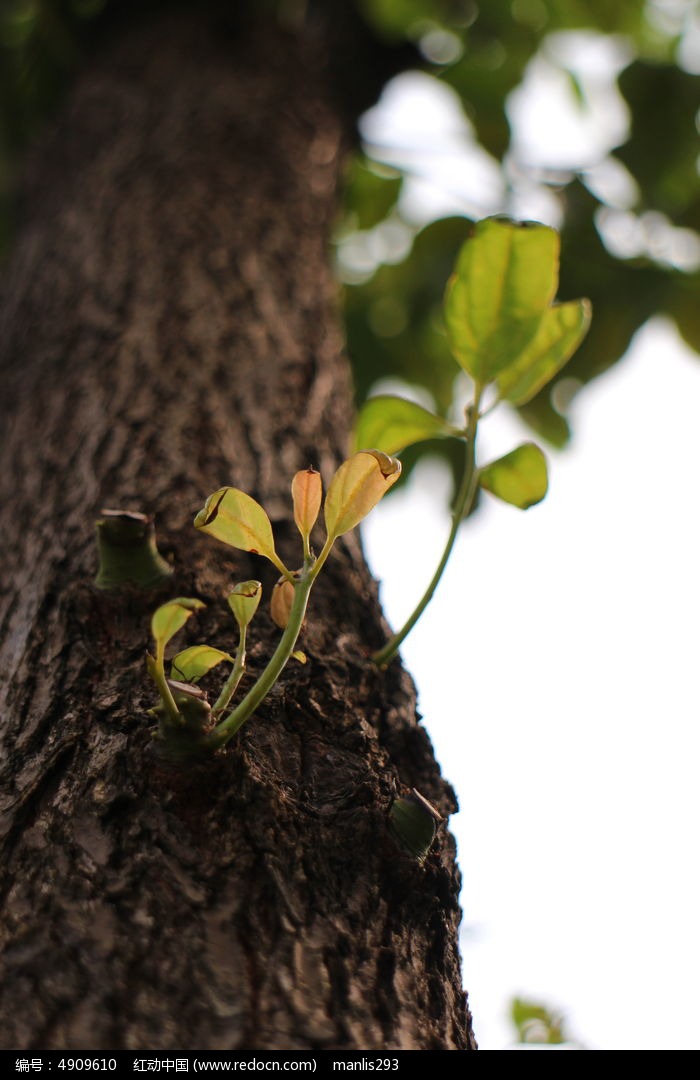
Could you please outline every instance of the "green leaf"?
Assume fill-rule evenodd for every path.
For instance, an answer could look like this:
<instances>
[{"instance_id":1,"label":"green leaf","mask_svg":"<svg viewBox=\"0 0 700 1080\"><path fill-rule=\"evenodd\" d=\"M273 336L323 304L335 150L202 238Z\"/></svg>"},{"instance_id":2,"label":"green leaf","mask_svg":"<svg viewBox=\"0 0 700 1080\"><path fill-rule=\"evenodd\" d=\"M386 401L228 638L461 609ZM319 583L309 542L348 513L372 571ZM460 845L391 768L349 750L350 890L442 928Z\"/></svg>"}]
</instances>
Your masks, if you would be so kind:
<instances>
[{"instance_id":1,"label":"green leaf","mask_svg":"<svg viewBox=\"0 0 700 1080\"><path fill-rule=\"evenodd\" d=\"M223 487L215 492L207 499L204 507L196 516L194 522L196 528L235 548L266 556L279 569L281 563L275 549L271 523L264 509L250 496L241 490L230 487Z\"/></svg>"},{"instance_id":2,"label":"green leaf","mask_svg":"<svg viewBox=\"0 0 700 1080\"><path fill-rule=\"evenodd\" d=\"M413 402L392 395L382 395L369 399L360 411L356 425L354 443L357 448L371 446L393 455L411 444L429 439L459 434L457 430L444 420Z\"/></svg>"},{"instance_id":3,"label":"green leaf","mask_svg":"<svg viewBox=\"0 0 700 1080\"><path fill-rule=\"evenodd\" d=\"M558 280L559 237L555 230L539 224L517 224L503 219L491 218L479 222L460 252L455 271L448 284L445 300L445 318L451 347L459 364L481 385L488 383L519 356L534 336L544 312L555 296Z\"/></svg>"},{"instance_id":4,"label":"green leaf","mask_svg":"<svg viewBox=\"0 0 700 1080\"><path fill-rule=\"evenodd\" d=\"M565 365L584 337L590 324L591 306L587 300L581 299L553 306L544 312L534 337L516 359L498 375L497 380L501 396L515 405L522 405L530 401Z\"/></svg>"},{"instance_id":5,"label":"green leaf","mask_svg":"<svg viewBox=\"0 0 700 1080\"><path fill-rule=\"evenodd\" d=\"M194 683L223 661L234 662L234 658L227 653L203 644L189 647L176 655L173 659L171 665L171 677L186 683Z\"/></svg>"},{"instance_id":6,"label":"green leaf","mask_svg":"<svg viewBox=\"0 0 700 1080\"><path fill-rule=\"evenodd\" d=\"M205 607L204 603L198 599L186 598L177 598L160 606L152 616L151 625L152 634L161 652L173 636L180 630L195 611Z\"/></svg>"},{"instance_id":7,"label":"green leaf","mask_svg":"<svg viewBox=\"0 0 700 1080\"><path fill-rule=\"evenodd\" d=\"M480 486L505 502L524 510L542 501L547 493L548 483L546 459L542 451L536 444L526 443L499 459L486 466L480 471L479 480Z\"/></svg>"},{"instance_id":8,"label":"green leaf","mask_svg":"<svg viewBox=\"0 0 700 1080\"><path fill-rule=\"evenodd\" d=\"M353 455L339 467L329 485L324 506L325 523L329 539L334 539L355 527L376 505L393 484L398 480L401 473L401 462L377 450L365 450Z\"/></svg>"}]
</instances>

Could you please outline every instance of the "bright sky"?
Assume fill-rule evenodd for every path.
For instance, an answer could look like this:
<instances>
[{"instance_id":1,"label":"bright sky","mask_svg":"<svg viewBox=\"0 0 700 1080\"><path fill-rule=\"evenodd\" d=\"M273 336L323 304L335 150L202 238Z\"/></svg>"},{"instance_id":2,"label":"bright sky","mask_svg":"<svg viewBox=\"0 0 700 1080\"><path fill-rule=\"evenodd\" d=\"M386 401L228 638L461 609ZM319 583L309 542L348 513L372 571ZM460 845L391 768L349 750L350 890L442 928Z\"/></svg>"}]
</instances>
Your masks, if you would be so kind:
<instances>
[{"instance_id":1,"label":"bright sky","mask_svg":"<svg viewBox=\"0 0 700 1080\"><path fill-rule=\"evenodd\" d=\"M700 588L697 564L700 361L680 346L667 324L646 328L625 361L577 398L574 412L575 448L551 457L551 488L546 502L524 514L492 500L465 529L431 608L403 647L403 656L419 687L420 708L446 774L458 791L462 812L451 822L464 851L464 968L481 1046L504 1049L513 1035L503 1013L516 992L564 1009L574 1034L594 1049L699 1049L700 887L696 837L700 817L697 634ZM390 619L399 626L436 563L448 529L446 476L428 460L405 491L387 500L366 522L365 541ZM517 418L494 414L481 439L485 457L515 445L524 433Z\"/></svg>"},{"instance_id":2,"label":"bright sky","mask_svg":"<svg viewBox=\"0 0 700 1080\"><path fill-rule=\"evenodd\" d=\"M502 1050L513 1043L507 1003L515 993L565 1011L571 1033L592 1049L700 1049L700 873L696 848L700 811L697 655L700 424L700 359L681 344L673 326L658 320L640 332L625 360L575 398L572 414L575 443L563 454L550 454L550 492L545 502L523 514L492 499L464 530L435 600L402 651L419 688L420 708L446 774L457 789L462 811L452 822L463 853L464 971L481 1048ZM400 626L433 571L448 530L446 477L434 462L425 461L406 490L390 498L369 518L363 535L390 620ZM489 160L480 152L477 169L467 169L469 129L414 76L407 76L366 122L366 138L399 146L424 123L435 143L442 122L449 167L415 181L403 201L406 215L424 220L442 211L494 212ZM617 43L600 64L588 53L584 75L595 83L596 154L619 139L624 115L605 104L604 88L622 55ZM506 451L527 435L516 416L498 411L482 425L481 460ZM556 219L556 208L535 190L527 216ZM529 108L544 109L542 63L537 63ZM557 120L544 126L555 139L566 116L557 97ZM512 108L528 112L522 97Z\"/></svg>"}]
</instances>

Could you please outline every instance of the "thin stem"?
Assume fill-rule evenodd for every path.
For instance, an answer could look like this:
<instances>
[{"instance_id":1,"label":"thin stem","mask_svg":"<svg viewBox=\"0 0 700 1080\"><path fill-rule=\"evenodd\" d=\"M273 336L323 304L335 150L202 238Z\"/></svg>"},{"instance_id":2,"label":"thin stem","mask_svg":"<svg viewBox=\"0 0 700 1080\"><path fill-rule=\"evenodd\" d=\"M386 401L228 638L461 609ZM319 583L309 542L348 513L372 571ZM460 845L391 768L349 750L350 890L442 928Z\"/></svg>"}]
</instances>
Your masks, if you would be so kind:
<instances>
[{"instance_id":1,"label":"thin stem","mask_svg":"<svg viewBox=\"0 0 700 1080\"><path fill-rule=\"evenodd\" d=\"M323 547L318 557L311 566L309 572L313 583L318 575L329 555L336 538L337 537L327 537Z\"/></svg>"},{"instance_id":2,"label":"thin stem","mask_svg":"<svg viewBox=\"0 0 700 1080\"><path fill-rule=\"evenodd\" d=\"M310 533L305 531L302 535L304 559L305 564L310 563L312 559L310 543Z\"/></svg>"},{"instance_id":3,"label":"thin stem","mask_svg":"<svg viewBox=\"0 0 700 1080\"><path fill-rule=\"evenodd\" d=\"M274 551L273 553L266 555L284 578L294 584L297 582L292 572L288 569Z\"/></svg>"},{"instance_id":4,"label":"thin stem","mask_svg":"<svg viewBox=\"0 0 700 1080\"><path fill-rule=\"evenodd\" d=\"M164 665L164 646L158 643L155 660L148 656L148 669L156 685L167 712L171 720L178 724L182 724L182 719L165 676Z\"/></svg>"},{"instance_id":5,"label":"thin stem","mask_svg":"<svg viewBox=\"0 0 700 1080\"><path fill-rule=\"evenodd\" d=\"M212 709L212 717L215 718L226 709L234 694L245 671L246 655L246 635L247 629L244 624L240 629L239 644L231 674L224 685L220 694Z\"/></svg>"},{"instance_id":6,"label":"thin stem","mask_svg":"<svg viewBox=\"0 0 700 1080\"><path fill-rule=\"evenodd\" d=\"M374 662L380 667L385 667L393 658L403 642L415 625L432 598L451 554L459 528L465 516L471 509L476 495L478 484L478 473L476 467L476 439L479 417L479 411L482 389L478 384L475 389L474 401L469 411L469 419L465 435L466 443L465 466L458 494L453 508L451 529L442 556L435 572L423 596L403 627L388 640L384 647L373 655Z\"/></svg>"},{"instance_id":7,"label":"thin stem","mask_svg":"<svg viewBox=\"0 0 700 1080\"><path fill-rule=\"evenodd\" d=\"M208 749L215 750L224 746L252 715L274 685L293 652L302 627L310 591L315 579L315 565L305 565L300 577L295 580L295 594L288 623L276 649L263 672L242 700L231 713L216 726L204 740L204 744Z\"/></svg>"}]
</instances>

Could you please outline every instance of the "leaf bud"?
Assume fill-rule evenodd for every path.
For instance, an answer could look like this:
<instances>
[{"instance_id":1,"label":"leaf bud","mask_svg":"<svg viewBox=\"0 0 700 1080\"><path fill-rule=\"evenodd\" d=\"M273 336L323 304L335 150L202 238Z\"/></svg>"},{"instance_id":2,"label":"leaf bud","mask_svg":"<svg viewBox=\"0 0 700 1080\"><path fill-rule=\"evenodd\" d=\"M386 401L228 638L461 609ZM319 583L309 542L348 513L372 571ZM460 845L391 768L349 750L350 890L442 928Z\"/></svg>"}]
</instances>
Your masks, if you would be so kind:
<instances>
[{"instance_id":1,"label":"leaf bud","mask_svg":"<svg viewBox=\"0 0 700 1080\"><path fill-rule=\"evenodd\" d=\"M283 577L278 580L273 589L271 600L271 606L270 610L273 621L279 628L283 630L287 627L295 595L295 589L292 583Z\"/></svg>"},{"instance_id":2,"label":"leaf bud","mask_svg":"<svg viewBox=\"0 0 700 1080\"><path fill-rule=\"evenodd\" d=\"M304 539L308 538L318 517L322 498L322 483L320 473L311 467L295 474L291 487L292 492L295 522L300 533Z\"/></svg>"}]
</instances>

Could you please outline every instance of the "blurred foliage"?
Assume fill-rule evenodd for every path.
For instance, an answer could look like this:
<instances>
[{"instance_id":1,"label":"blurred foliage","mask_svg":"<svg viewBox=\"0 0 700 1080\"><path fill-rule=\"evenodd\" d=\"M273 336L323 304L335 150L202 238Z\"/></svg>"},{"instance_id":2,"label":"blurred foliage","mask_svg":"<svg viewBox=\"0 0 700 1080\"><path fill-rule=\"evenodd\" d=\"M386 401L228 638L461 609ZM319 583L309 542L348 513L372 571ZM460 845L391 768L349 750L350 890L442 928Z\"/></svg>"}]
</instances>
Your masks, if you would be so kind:
<instances>
[{"instance_id":1,"label":"blurred foliage","mask_svg":"<svg viewBox=\"0 0 700 1080\"><path fill-rule=\"evenodd\" d=\"M560 1013L544 1005L526 999L515 997L511 1003L511 1019L516 1029L518 1042L524 1044L556 1045L569 1044L574 1042L565 1031L565 1019Z\"/></svg>"},{"instance_id":2,"label":"blurred foliage","mask_svg":"<svg viewBox=\"0 0 700 1080\"><path fill-rule=\"evenodd\" d=\"M462 218L450 217L431 224L417 234L408 257L396 264L384 264L363 284L346 288L346 320L350 352L354 365L358 402L364 400L377 380L388 377L403 378L411 384L426 384L442 414L449 407L456 370L443 323L442 303L445 286L466 235L469 222Z\"/></svg>"},{"instance_id":3,"label":"blurred foliage","mask_svg":"<svg viewBox=\"0 0 700 1080\"><path fill-rule=\"evenodd\" d=\"M0 0L0 254L6 251L11 241L13 218L12 209L19 152L41 127L53 103L58 100L69 76L80 62L80 28L98 15L104 6L105 0Z\"/></svg>"},{"instance_id":4,"label":"blurred foliage","mask_svg":"<svg viewBox=\"0 0 700 1080\"><path fill-rule=\"evenodd\" d=\"M382 222L394 208L400 194L402 181L401 175L394 170L383 167L358 155L352 162L345 179L345 204L344 208L346 229L368 230Z\"/></svg>"},{"instance_id":5,"label":"blurred foliage","mask_svg":"<svg viewBox=\"0 0 700 1080\"><path fill-rule=\"evenodd\" d=\"M637 60L629 65L619 79L620 90L631 108L631 138L618 150L618 157L634 176L640 188L640 204L668 214L679 224L700 227L700 192L698 188L698 147L696 120L700 103L697 78L674 66Z\"/></svg>"},{"instance_id":6,"label":"blurred foliage","mask_svg":"<svg viewBox=\"0 0 700 1080\"><path fill-rule=\"evenodd\" d=\"M502 168L505 211L518 204L519 185L543 193L559 214L562 237L561 300L588 295L595 311L590 334L562 376L520 411L530 426L554 444L563 445L570 435L565 406L577 389L620 359L636 331L655 313L670 315L689 346L700 350L700 185L698 175L698 58L689 47L691 21L698 18L698 0L627 0L617 5L601 0L353 0L378 39L393 44L411 41L425 58L424 69L455 90L476 144ZM452 398L454 373L442 322L441 300L445 282L470 225L468 217L449 216L420 228L403 218L403 194L412 174L370 158L370 148L351 165L347 185L347 211L338 231L339 269L345 284L348 343L355 369L358 404L378 381L394 377L416 386L444 415ZM555 171L532 167L515 138L508 110L509 95L521 85L534 58L543 56L565 74L583 113L587 107L585 79L552 48L552 42L574 31L623 44L628 59L616 82L629 112L629 130L607 161L626 171L632 192L624 206L597 190L588 162ZM171 10L175 4L153 0L0 0L0 246L6 239L11 219L9 207L19 147L36 132L71 72L91 48L90 31L159 7ZM248 6L262 18L289 18L290 0L269 0ZM329 0L294 0L295 21L315 19L321 9L333 10ZM369 254L359 271L344 257L354 244ZM627 238L626 246L612 242L613 226ZM469 208L472 217L494 212L490 206ZM676 258L677 244L685 244L686 258Z\"/></svg>"},{"instance_id":7,"label":"blurred foliage","mask_svg":"<svg viewBox=\"0 0 700 1080\"><path fill-rule=\"evenodd\" d=\"M692 0L675 5L639 0L614 5L602 0L494 0L478 5L470 0L363 0L362 7L380 34L413 39L430 60L425 67L456 91L479 146L500 163L506 195L502 209L506 211L520 179L548 194L558 207L562 237L561 300L582 296L591 298L594 316L589 335L560 378L519 411L529 425L556 446L565 444L570 435L565 409L577 389L622 358L633 336L650 317L663 313L674 318L685 342L700 351L700 205L697 66L687 71L680 62L685 35L700 6ZM544 55L551 62L550 35L564 31L613 36L628 51L629 61L616 82L629 112L629 132L608 160L626 168L632 195L623 207L597 193L589 163L555 171L532 167L517 146L508 113L508 95L522 83L531 60ZM348 342L356 373L357 400L361 403L378 379L399 378L429 393L443 416L450 400L451 371L439 304L451 263L469 228L469 219L450 216L417 230L412 251L401 263L380 264L373 274L346 274ZM636 239L621 253L605 232L609 221ZM565 71L583 111L587 97L575 70ZM440 36L450 35L452 60L439 63ZM690 248L691 258L675 260L673 245L679 239ZM674 234L677 227L694 233Z\"/></svg>"}]
</instances>

